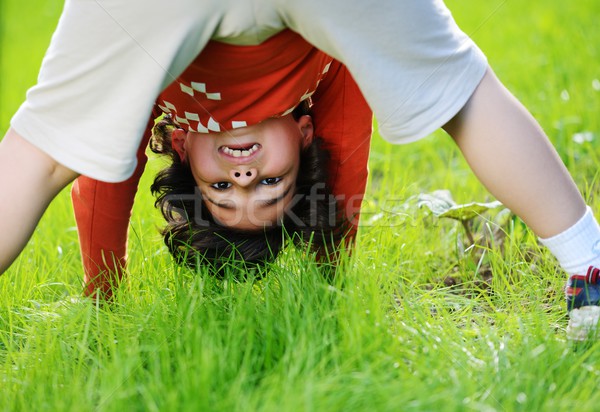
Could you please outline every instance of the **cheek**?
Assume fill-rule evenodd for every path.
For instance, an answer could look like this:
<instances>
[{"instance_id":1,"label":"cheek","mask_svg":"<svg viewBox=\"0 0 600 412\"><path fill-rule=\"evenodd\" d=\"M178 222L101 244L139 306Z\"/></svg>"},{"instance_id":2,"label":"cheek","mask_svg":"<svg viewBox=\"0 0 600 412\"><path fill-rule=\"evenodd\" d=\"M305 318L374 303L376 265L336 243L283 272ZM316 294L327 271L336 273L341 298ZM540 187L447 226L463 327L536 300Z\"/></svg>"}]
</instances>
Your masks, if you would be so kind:
<instances>
[{"instance_id":1,"label":"cheek","mask_svg":"<svg viewBox=\"0 0 600 412\"><path fill-rule=\"evenodd\" d=\"M223 180L223 173L220 173L213 161L209 158L205 159L199 159L190 165L194 176L199 185L201 182L214 183Z\"/></svg>"},{"instance_id":2,"label":"cheek","mask_svg":"<svg viewBox=\"0 0 600 412\"><path fill-rule=\"evenodd\" d=\"M289 149L280 154L281 163L284 164L286 165L281 167L287 167L288 170L296 170L299 168L300 160L300 152L299 148L295 147L290 147Z\"/></svg>"},{"instance_id":3,"label":"cheek","mask_svg":"<svg viewBox=\"0 0 600 412\"><path fill-rule=\"evenodd\" d=\"M265 163L261 169L261 174L265 177L275 177L286 176L291 177L290 175L295 173L299 167L299 155L297 152L289 151L278 151L275 155L270 157L269 161Z\"/></svg>"},{"instance_id":4,"label":"cheek","mask_svg":"<svg viewBox=\"0 0 600 412\"><path fill-rule=\"evenodd\" d=\"M287 144L279 144L276 150L269 154L269 166L270 171L264 170L268 174L280 174L284 172L297 169L300 161L300 150L297 142L284 142Z\"/></svg>"},{"instance_id":5,"label":"cheek","mask_svg":"<svg viewBox=\"0 0 600 412\"><path fill-rule=\"evenodd\" d=\"M217 164L210 150L201 148L201 145L196 145L192 150L188 151L188 160L191 169L196 180L201 180L213 183L217 179L222 178Z\"/></svg>"}]
</instances>

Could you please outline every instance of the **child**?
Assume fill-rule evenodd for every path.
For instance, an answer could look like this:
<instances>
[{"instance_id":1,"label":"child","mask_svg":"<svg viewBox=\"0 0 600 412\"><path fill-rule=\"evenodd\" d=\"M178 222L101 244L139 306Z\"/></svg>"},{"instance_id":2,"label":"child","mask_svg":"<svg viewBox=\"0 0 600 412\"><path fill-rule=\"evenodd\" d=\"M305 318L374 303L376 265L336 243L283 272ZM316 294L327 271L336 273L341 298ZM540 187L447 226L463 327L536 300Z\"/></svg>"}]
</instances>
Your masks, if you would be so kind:
<instances>
[{"instance_id":1,"label":"child","mask_svg":"<svg viewBox=\"0 0 600 412\"><path fill-rule=\"evenodd\" d=\"M5 269L24 245L42 211L57 192L79 172L104 181L124 181L135 169L134 155L145 124L152 105L162 88L186 68L211 38L235 44L260 43L287 27L298 33L310 43L347 66L379 121L381 134L395 144L418 139L442 126L454 139L478 177L491 193L525 221L552 251L570 275L574 275L567 290L569 308L598 304L597 298L589 299L588 290L598 290L596 272L587 268L600 266L600 258L595 251L600 229L565 168L536 122L497 80L479 49L458 29L441 0L384 0L374 4L347 0L288 2L265 0L214 2L200 7L194 0L175 0L166 8L156 0L108 1L99 2L68 2L40 73L40 83L29 92L27 100L12 120L12 127L0 147L0 234L0 271ZM104 118L124 126L109 137L98 126ZM24 202L12 203L16 193ZM17 172L19 183L8 177Z\"/></svg>"},{"instance_id":2,"label":"child","mask_svg":"<svg viewBox=\"0 0 600 412\"><path fill-rule=\"evenodd\" d=\"M160 141L155 137L151 146L154 151L169 155L172 165L160 174L152 188L160 196L157 202L169 223L164 240L175 258L193 263L199 254L190 254L183 245L190 242L205 258L230 255L234 246L246 262L272 259L282 245L280 231L263 229L286 215L284 226L290 235L303 232L307 240L313 232L322 233L312 239L313 245L325 248L323 237L329 237L337 222L328 217L335 210L327 204L326 185L331 187L343 214L346 240L354 235L358 221L358 212L365 189L372 114L352 78L343 66L307 43L298 35L286 29L258 46L235 46L211 41L190 67L159 98L152 118L157 117L160 111L167 112L177 125L166 132L166 121L159 122ZM258 222L257 230L225 230L224 213L230 212L194 196L196 186L212 200L223 199L222 194L202 182L195 183L189 169L203 167L214 174L218 167L209 157L190 162L184 154L172 149L171 134L181 143L189 134L191 142L208 143L230 141L240 144L240 133L276 121L258 122L289 111L297 105L296 119L307 114L307 93L312 95L314 124L307 116L310 136L317 135L323 138L323 146L331 155L329 166L323 164L318 146L308 144L304 164L309 163L310 169L298 174L301 187L289 192L284 201L292 202L293 210L278 204L277 216L265 222ZM128 220L138 181L146 161L143 142L138 151L138 166L133 176L125 182L117 184L104 183L82 176L76 180L71 194L78 225L87 294L92 295L98 290L109 297L112 292L111 285L121 279L125 265ZM232 114L245 121L246 127L236 129L229 133L199 133L203 124L215 123L223 124ZM219 90L219 101L203 93L188 94L189 87L201 80ZM283 156L284 140L280 134L272 146L263 144L262 151L275 150L271 155L280 161ZM227 169L222 179L235 183L238 179L228 175L231 168L246 168L243 162L239 165L226 164ZM260 217L256 213L244 215L242 208L233 214L235 219L256 220ZM268 152L261 154L259 172L267 172ZM207 218L203 224L197 224L196 207L202 207ZM289 185L285 178L270 187L283 189ZM258 103L247 109L239 101L244 98ZM284 171L296 162L292 159L282 164ZM170 211L177 206L186 208L174 215ZM281 178L280 172L259 178ZM193 199L188 202L177 202L183 196ZM319 208L325 210L316 215L312 211ZM201 153L210 153L209 148L203 147ZM218 161L222 155L214 150ZM215 226L214 217L222 223ZM145 134L149 135L151 121ZM187 120L197 116L198 121ZM332 178L325 179L324 172Z\"/></svg>"}]
</instances>

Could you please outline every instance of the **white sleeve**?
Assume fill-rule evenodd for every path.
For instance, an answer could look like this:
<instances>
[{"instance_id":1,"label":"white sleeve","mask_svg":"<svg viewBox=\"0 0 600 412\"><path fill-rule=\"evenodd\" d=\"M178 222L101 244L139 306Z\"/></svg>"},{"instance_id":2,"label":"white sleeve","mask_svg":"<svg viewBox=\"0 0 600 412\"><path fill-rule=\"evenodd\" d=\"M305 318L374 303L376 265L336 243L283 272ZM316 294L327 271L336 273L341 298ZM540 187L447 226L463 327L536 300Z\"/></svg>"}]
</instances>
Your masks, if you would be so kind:
<instances>
[{"instance_id":1,"label":"white sleeve","mask_svg":"<svg viewBox=\"0 0 600 412\"><path fill-rule=\"evenodd\" d=\"M42 64L37 85L28 91L26 101L11 120L11 126L26 139L47 153L60 163L79 173L104 181L113 182L125 180L136 167L136 151L153 104L160 91L186 68L210 38L218 23L219 13L208 13L194 0L179 0L175 2L156 0L67 0L60 20Z\"/></svg>"},{"instance_id":2,"label":"white sleeve","mask_svg":"<svg viewBox=\"0 0 600 412\"><path fill-rule=\"evenodd\" d=\"M469 37L458 28L450 13L441 0L380 0L376 2L339 0L306 0L297 2L283 0L278 3L287 25L317 47L344 63L352 74L377 118L380 132L385 139L394 143L405 143L426 136L446 123L463 107L483 77L487 67L486 58Z\"/></svg>"}]
</instances>

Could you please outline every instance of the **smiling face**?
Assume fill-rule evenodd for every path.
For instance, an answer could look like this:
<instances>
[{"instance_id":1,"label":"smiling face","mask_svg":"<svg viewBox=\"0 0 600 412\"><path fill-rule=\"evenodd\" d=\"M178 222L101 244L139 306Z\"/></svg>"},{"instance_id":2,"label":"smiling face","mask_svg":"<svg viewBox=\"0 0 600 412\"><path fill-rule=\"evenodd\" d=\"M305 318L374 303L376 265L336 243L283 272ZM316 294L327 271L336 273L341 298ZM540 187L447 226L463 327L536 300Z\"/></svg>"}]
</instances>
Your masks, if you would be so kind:
<instances>
[{"instance_id":1,"label":"smiling face","mask_svg":"<svg viewBox=\"0 0 600 412\"><path fill-rule=\"evenodd\" d=\"M299 168L300 150L311 142L313 137L313 124L310 116L304 115L297 120L290 114L279 118L272 118L255 125L219 133L204 134L184 131L180 129L173 131L172 138L173 147L184 161L189 163L194 179L202 194L206 207L216 220L223 225L245 230L253 230L273 225L282 219L284 213L291 204L295 191L295 184Z\"/></svg>"}]
</instances>

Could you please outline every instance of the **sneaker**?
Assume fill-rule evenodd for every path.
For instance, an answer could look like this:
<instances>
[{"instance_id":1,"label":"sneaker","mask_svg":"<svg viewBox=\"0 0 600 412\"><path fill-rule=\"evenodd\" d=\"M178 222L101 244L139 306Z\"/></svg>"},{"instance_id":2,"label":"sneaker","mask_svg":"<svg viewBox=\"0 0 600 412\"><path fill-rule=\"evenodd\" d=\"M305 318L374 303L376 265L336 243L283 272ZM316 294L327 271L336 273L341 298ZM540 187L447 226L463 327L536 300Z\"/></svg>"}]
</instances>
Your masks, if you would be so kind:
<instances>
[{"instance_id":1,"label":"sneaker","mask_svg":"<svg viewBox=\"0 0 600 412\"><path fill-rule=\"evenodd\" d=\"M567 308L569 315L569 323L567 327L567 337L572 340L583 341L597 338L597 326L600 319L600 269L590 266L586 275L573 275L569 278L565 289Z\"/></svg>"}]
</instances>

